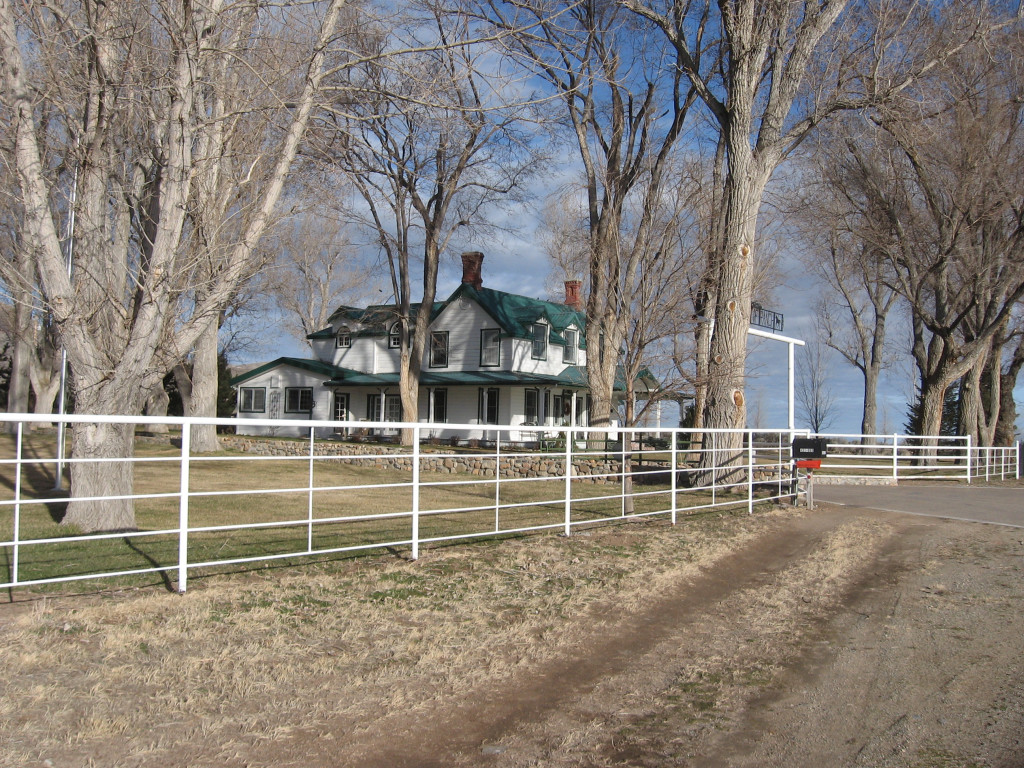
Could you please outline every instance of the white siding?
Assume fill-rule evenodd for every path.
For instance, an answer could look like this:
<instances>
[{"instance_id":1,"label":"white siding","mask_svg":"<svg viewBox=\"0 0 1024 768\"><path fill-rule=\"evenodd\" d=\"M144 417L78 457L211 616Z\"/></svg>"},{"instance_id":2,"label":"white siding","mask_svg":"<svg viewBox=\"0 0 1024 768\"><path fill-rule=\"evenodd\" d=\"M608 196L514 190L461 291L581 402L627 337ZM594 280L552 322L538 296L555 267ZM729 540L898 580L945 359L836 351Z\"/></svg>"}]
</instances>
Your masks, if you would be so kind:
<instances>
[{"instance_id":1,"label":"white siding","mask_svg":"<svg viewBox=\"0 0 1024 768\"><path fill-rule=\"evenodd\" d=\"M262 388L266 391L265 411L261 413L239 412L238 417L243 418L259 419L276 418L299 420L303 419L322 420L330 419L333 402L329 389L323 386L327 377L289 366L279 366L244 382L238 386L239 397L243 388ZM314 406L311 414L286 412L286 389L294 387L311 387ZM275 435L300 436L308 431L298 427L281 427L275 428ZM265 434L269 430L265 427L254 427L250 429L240 426L236 432L240 434Z\"/></svg>"},{"instance_id":2,"label":"white siding","mask_svg":"<svg viewBox=\"0 0 1024 768\"><path fill-rule=\"evenodd\" d=\"M511 349L510 340L503 338L501 344L501 357L499 366L495 367L488 366L482 368L480 364L481 344L481 330L489 328L499 328L498 323L481 307L474 301L466 299L459 299L448 306L435 320L430 329L436 331L447 331L449 335L449 363L447 368L429 368L429 352L423 362L423 370L448 371L510 370L509 355Z\"/></svg>"}]
</instances>

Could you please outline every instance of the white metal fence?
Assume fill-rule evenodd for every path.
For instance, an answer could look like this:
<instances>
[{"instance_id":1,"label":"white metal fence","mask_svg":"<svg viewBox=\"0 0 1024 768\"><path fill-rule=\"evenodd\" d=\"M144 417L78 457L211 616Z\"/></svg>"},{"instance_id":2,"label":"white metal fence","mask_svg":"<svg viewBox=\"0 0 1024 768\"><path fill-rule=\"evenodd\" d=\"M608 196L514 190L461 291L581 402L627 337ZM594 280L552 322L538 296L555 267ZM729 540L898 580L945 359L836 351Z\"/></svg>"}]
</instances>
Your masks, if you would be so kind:
<instances>
[{"instance_id":1,"label":"white metal fence","mask_svg":"<svg viewBox=\"0 0 1024 768\"><path fill-rule=\"evenodd\" d=\"M438 425L416 424L245 420L246 427L311 427L308 439L226 438L226 450L200 454L191 450L191 426L202 424L235 429L236 419L0 415L13 432L0 441L0 555L6 564L6 588L158 573L169 586L184 592L190 573L384 549L403 550L416 559L424 545L544 531L569 535L583 527L657 516L675 523L678 516L722 506L752 510L755 503L792 499L796 490L790 458L791 431L608 430L489 425L486 440L442 441L431 437ZM1008 477L1019 458L1019 449L980 449L946 443L918 452L907 437L852 449L845 436L829 436L830 454L822 473L853 471L853 476L886 467L899 478L934 468L933 477ZM138 530L82 534L61 525L75 464L90 461L130 463L134 481L126 494L97 500L131 499ZM133 455L90 460L56 452L56 431L48 427L61 418L72 433L78 424L102 421L136 424L139 432ZM372 435L398 426L414 432L410 446L378 442ZM57 455L65 456L63 472L57 472ZM447 430L479 426L445 424ZM163 436L140 436L166 428Z\"/></svg>"},{"instance_id":2,"label":"white metal fence","mask_svg":"<svg viewBox=\"0 0 1024 768\"><path fill-rule=\"evenodd\" d=\"M828 455L815 477L838 479L890 479L896 481L929 479L934 480L984 480L1020 478L1020 443L1006 447L980 447L972 444L971 436L930 437L901 435L822 434L817 436L827 440Z\"/></svg>"}]
</instances>

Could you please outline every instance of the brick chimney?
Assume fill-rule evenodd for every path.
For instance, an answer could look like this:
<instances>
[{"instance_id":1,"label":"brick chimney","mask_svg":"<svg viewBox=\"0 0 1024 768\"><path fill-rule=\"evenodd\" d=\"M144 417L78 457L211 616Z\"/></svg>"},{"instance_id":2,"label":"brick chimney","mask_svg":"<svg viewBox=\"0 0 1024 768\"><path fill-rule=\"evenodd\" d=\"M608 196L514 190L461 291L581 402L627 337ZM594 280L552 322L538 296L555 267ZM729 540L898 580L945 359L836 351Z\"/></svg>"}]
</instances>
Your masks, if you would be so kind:
<instances>
[{"instance_id":1,"label":"brick chimney","mask_svg":"<svg viewBox=\"0 0 1024 768\"><path fill-rule=\"evenodd\" d=\"M463 272L462 283L467 283L479 290L482 286L482 262L485 255L481 252L466 252L461 255L463 266Z\"/></svg>"},{"instance_id":2,"label":"brick chimney","mask_svg":"<svg viewBox=\"0 0 1024 768\"><path fill-rule=\"evenodd\" d=\"M580 312L584 311L583 303L581 293L582 281L578 280L564 280L565 294L564 304L575 310Z\"/></svg>"}]
</instances>

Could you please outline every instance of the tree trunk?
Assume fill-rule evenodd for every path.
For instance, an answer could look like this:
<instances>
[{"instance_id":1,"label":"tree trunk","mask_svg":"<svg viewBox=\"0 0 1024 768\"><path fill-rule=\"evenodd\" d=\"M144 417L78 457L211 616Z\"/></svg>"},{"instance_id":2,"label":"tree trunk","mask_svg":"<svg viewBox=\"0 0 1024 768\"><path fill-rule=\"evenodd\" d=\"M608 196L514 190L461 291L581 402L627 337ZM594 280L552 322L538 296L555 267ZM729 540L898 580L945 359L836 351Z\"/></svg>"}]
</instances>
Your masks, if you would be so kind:
<instances>
[{"instance_id":1,"label":"tree trunk","mask_svg":"<svg viewBox=\"0 0 1024 768\"><path fill-rule=\"evenodd\" d=\"M710 429L742 430L746 425L746 407L744 387L747 341L753 285L753 259L757 217L764 183L752 173L753 161L733 158L727 190L723 252L718 276L715 324L711 338L708 389L704 426ZM719 464L726 468L718 473L718 478L738 482L737 471L730 467L743 463L743 433L729 432L716 436L716 445L725 449L720 455ZM709 468L715 459L705 452L701 459L700 467Z\"/></svg>"},{"instance_id":2,"label":"tree trunk","mask_svg":"<svg viewBox=\"0 0 1024 768\"><path fill-rule=\"evenodd\" d=\"M30 334L31 326L31 313L30 308L21 296L21 300L15 301L13 345L7 403L7 412L12 413L27 413L29 409L29 362L33 353ZM7 430L13 435L17 430L17 422L7 422Z\"/></svg>"},{"instance_id":3,"label":"tree trunk","mask_svg":"<svg viewBox=\"0 0 1024 768\"><path fill-rule=\"evenodd\" d=\"M190 416L204 418L215 418L217 414L218 370L218 341L219 323L214 320L200 336L194 348L192 377L192 385L189 409L184 412ZM191 450L196 453L214 452L220 448L215 425L193 425L191 437Z\"/></svg>"},{"instance_id":4,"label":"tree trunk","mask_svg":"<svg viewBox=\"0 0 1024 768\"><path fill-rule=\"evenodd\" d=\"M144 413L149 416L156 417L166 417L168 412L169 402L169 397L163 385L162 380L150 388L147 398ZM167 434L169 429L167 424L150 424L147 429L156 434Z\"/></svg>"},{"instance_id":5,"label":"tree trunk","mask_svg":"<svg viewBox=\"0 0 1024 768\"><path fill-rule=\"evenodd\" d=\"M877 391L880 368L879 362L866 365L863 370L864 380L864 397L861 430L861 435L876 435L877 423ZM862 443L871 439L862 438Z\"/></svg>"},{"instance_id":6,"label":"tree trunk","mask_svg":"<svg viewBox=\"0 0 1024 768\"><path fill-rule=\"evenodd\" d=\"M993 440L994 445L1009 446L1014 444L1016 437L1016 429L1017 409L1013 393L1021 369L1024 365L1024 336L1021 336L1007 367L1005 372L994 371L994 375L1000 375L1000 402L998 419Z\"/></svg>"},{"instance_id":7,"label":"tree trunk","mask_svg":"<svg viewBox=\"0 0 1024 768\"><path fill-rule=\"evenodd\" d=\"M172 371L182 404L183 408L183 413L191 413L192 409L192 398L193 386L192 379L184 363L180 363L175 365Z\"/></svg>"},{"instance_id":8,"label":"tree trunk","mask_svg":"<svg viewBox=\"0 0 1024 768\"><path fill-rule=\"evenodd\" d=\"M60 371L45 366L38 361L33 361L29 367L29 375L33 392L35 396L34 413L39 415L52 414L60 388Z\"/></svg>"},{"instance_id":9,"label":"tree trunk","mask_svg":"<svg viewBox=\"0 0 1024 768\"><path fill-rule=\"evenodd\" d=\"M73 425L71 454L76 460L89 459L119 459L119 461L77 461L70 464L70 478L74 496L69 502L62 524L76 527L83 532L136 530L134 508L131 498L111 498L112 496L129 497L133 491L133 466L130 460L134 446L134 424L85 423Z\"/></svg>"},{"instance_id":10,"label":"tree trunk","mask_svg":"<svg viewBox=\"0 0 1024 768\"><path fill-rule=\"evenodd\" d=\"M926 459L933 459L936 455L936 449L941 431L941 426L944 400L947 384L936 378L922 382L920 397L921 421L921 440L917 463L922 464L927 463Z\"/></svg>"},{"instance_id":11,"label":"tree trunk","mask_svg":"<svg viewBox=\"0 0 1024 768\"><path fill-rule=\"evenodd\" d=\"M959 393L959 406L960 434L970 437L973 445L982 446L980 431L981 421L981 393L980 389L981 371L980 367L976 366L961 379Z\"/></svg>"}]
</instances>

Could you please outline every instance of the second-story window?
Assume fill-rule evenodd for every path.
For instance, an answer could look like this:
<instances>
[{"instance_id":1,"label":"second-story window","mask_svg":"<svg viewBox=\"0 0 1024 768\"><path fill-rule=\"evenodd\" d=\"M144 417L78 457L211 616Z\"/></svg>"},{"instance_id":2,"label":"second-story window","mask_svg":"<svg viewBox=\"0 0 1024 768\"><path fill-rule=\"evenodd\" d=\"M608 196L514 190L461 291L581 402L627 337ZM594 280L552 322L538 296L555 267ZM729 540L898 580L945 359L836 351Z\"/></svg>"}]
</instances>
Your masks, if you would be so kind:
<instances>
[{"instance_id":1,"label":"second-story window","mask_svg":"<svg viewBox=\"0 0 1024 768\"><path fill-rule=\"evenodd\" d=\"M445 331L432 331L430 338L430 347L429 366L435 368L448 366L449 342L449 332Z\"/></svg>"},{"instance_id":2,"label":"second-story window","mask_svg":"<svg viewBox=\"0 0 1024 768\"><path fill-rule=\"evenodd\" d=\"M336 336L336 347L346 349L351 347L351 332L347 327L343 326L338 329Z\"/></svg>"},{"instance_id":3,"label":"second-story window","mask_svg":"<svg viewBox=\"0 0 1024 768\"><path fill-rule=\"evenodd\" d=\"M574 330L564 330L563 335L565 342L563 349L563 362L567 364L577 364L578 333Z\"/></svg>"},{"instance_id":4,"label":"second-story window","mask_svg":"<svg viewBox=\"0 0 1024 768\"><path fill-rule=\"evenodd\" d=\"M480 367L496 367L500 365L500 329L481 329Z\"/></svg>"},{"instance_id":5,"label":"second-story window","mask_svg":"<svg viewBox=\"0 0 1024 768\"><path fill-rule=\"evenodd\" d=\"M388 337L388 347L392 349L399 349L401 346L401 326L400 322L395 322L391 327Z\"/></svg>"},{"instance_id":6,"label":"second-story window","mask_svg":"<svg viewBox=\"0 0 1024 768\"><path fill-rule=\"evenodd\" d=\"M547 356L548 334L548 325L541 323L534 323L532 326L532 356L534 359L545 360Z\"/></svg>"}]
</instances>

